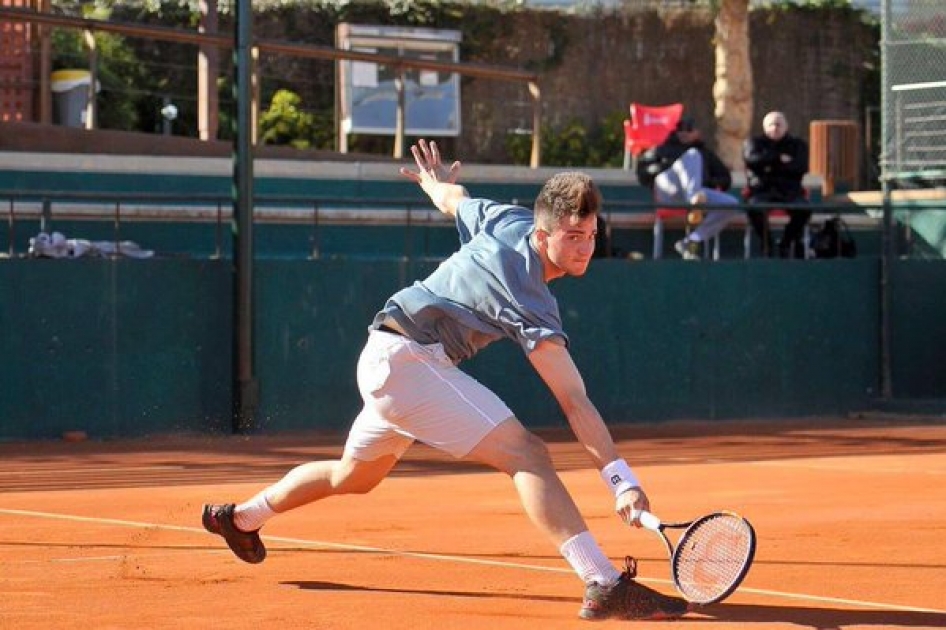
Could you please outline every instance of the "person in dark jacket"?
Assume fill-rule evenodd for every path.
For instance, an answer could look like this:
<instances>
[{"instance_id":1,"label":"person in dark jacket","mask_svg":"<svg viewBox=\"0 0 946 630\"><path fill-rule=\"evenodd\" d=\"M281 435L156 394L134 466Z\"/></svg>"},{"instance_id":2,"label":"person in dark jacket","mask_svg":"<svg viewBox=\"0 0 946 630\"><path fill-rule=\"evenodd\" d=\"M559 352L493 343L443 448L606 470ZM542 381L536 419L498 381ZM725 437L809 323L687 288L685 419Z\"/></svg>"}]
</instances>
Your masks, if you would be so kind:
<instances>
[{"instance_id":1,"label":"person in dark jacket","mask_svg":"<svg viewBox=\"0 0 946 630\"><path fill-rule=\"evenodd\" d=\"M763 133L744 142L743 157L748 170L748 193L746 201L751 204L776 203L796 204L807 203L807 196L802 181L809 168L809 151L807 143L802 139L788 133L788 123L783 112L772 111L763 118ZM790 219L777 246L781 257L804 257L803 237L805 228L812 214L808 208L793 208L785 207ZM747 213L755 232L761 240L764 255L771 256L774 250L768 215L765 210L755 209Z\"/></svg>"},{"instance_id":2,"label":"person in dark jacket","mask_svg":"<svg viewBox=\"0 0 946 630\"><path fill-rule=\"evenodd\" d=\"M724 206L737 205L739 200L724 192L731 188L732 180L730 171L718 156L706 146L693 118L684 115L679 122L676 128L661 145L647 151L638 160L637 172L638 180L641 184L653 190L655 202L664 204ZM720 232L735 216L734 212L727 210L709 210L689 235L675 244L675 249L684 259L691 260L698 258L697 251L702 243L706 243Z\"/></svg>"}]
</instances>

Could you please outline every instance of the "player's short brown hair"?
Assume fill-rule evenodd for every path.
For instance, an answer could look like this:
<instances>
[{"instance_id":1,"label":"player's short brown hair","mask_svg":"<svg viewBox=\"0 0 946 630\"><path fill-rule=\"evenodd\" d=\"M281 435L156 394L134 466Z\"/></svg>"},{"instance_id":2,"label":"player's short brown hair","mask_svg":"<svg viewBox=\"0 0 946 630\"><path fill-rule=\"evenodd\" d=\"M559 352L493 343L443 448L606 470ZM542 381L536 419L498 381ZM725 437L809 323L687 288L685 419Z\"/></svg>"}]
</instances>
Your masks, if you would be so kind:
<instances>
[{"instance_id":1,"label":"player's short brown hair","mask_svg":"<svg viewBox=\"0 0 946 630\"><path fill-rule=\"evenodd\" d=\"M559 173L550 178L544 185L535 201L534 209L537 227L550 231L565 217L575 217L582 218L599 213L602 201L600 191L589 175L576 171L568 171Z\"/></svg>"}]
</instances>

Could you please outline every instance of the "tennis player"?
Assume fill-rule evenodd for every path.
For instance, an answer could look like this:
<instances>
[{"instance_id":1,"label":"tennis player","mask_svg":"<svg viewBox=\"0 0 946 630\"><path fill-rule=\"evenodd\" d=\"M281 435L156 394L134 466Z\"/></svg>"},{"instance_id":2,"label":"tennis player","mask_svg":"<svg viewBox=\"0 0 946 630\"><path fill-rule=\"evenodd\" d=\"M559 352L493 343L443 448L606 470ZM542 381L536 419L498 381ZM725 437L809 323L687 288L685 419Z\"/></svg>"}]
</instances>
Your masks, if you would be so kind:
<instances>
[{"instance_id":1,"label":"tennis player","mask_svg":"<svg viewBox=\"0 0 946 630\"><path fill-rule=\"evenodd\" d=\"M258 531L273 516L333 495L369 492L385 478L415 439L447 452L454 457L482 463L510 476L529 519L556 547L586 585L580 618L666 619L681 617L689 608L684 600L666 596L635 581L636 563L628 557L624 571L619 571L598 545L553 466L547 447L539 437L527 430L499 397L456 366L492 342L506 337L519 345L561 406L572 429L616 499L616 512L624 521L638 525L631 511L649 510L649 500L628 464L620 457L606 425L587 395L584 383L570 355L557 303L546 283L563 276L583 276L593 255L601 196L594 182L582 172L563 172L548 179L531 209L471 197L457 181L461 163L443 165L436 143L421 140L411 148L418 170L400 168L401 174L418 184L441 212L454 218L462 245L427 278L395 293L375 316L357 366L357 383L365 405L353 422L340 460L309 462L292 469L282 479L240 504L204 505L202 520L206 530L222 536L240 560L261 563L267 554Z\"/></svg>"}]
</instances>

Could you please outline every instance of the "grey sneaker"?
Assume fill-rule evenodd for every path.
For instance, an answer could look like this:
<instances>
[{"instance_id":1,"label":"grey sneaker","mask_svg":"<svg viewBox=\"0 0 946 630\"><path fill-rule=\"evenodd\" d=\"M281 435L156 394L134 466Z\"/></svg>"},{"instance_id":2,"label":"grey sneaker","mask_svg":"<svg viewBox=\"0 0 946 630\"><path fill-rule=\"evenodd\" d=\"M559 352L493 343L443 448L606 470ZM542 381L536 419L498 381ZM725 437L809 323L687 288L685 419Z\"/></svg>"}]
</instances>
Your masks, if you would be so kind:
<instances>
[{"instance_id":1,"label":"grey sneaker","mask_svg":"<svg viewBox=\"0 0 946 630\"><path fill-rule=\"evenodd\" d=\"M689 611L689 604L683 599L664 595L633 580L636 575L636 560L628 556L625 561L625 569L618 581L607 588L593 582L586 586L583 604L579 614L580 618L587 620L601 620L614 618L628 620L671 620L681 617Z\"/></svg>"},{"instance_id":2,"label":"grey sneaker","mask_svg":"<svg viewBox=\"0 0 946 630\"><path fill-rule=\"evenodd\" d=\"M204 505L202 517L202 524L207 531L222 536L233 553L243 561L254 564L262 562L266 556L266 550L259 536L258 531L245 532L237 528L233 520L235 504L224 504L222 505Z\"/></svg>"},{"instance_id":3,"label":"grey sneaker","mask_svg":"<svg viewBox=\"0 0 946 630\"><path fill-rule=\"evenodd\" d=\"M679 255L685 260L696 260L700 259L697 250L700 244L683 239L675 243L674 248Z\"/></svg>"}]
</instances>

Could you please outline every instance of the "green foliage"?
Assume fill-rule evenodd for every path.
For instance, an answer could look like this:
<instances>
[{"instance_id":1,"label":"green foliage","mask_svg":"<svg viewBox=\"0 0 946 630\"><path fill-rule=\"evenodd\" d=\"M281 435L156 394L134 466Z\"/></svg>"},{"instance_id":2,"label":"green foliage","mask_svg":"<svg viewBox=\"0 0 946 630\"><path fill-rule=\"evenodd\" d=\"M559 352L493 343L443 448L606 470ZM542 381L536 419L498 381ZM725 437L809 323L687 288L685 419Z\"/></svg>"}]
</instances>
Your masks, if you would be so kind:
<instances>
[{"instance_id":1,"label":"green foliage","mask_svg":"<svg viewBox=\"0 0 946 630\"><path fill-rule=\"evenodd\" d=\"M259 140L261 144L282 145L289 145L299 149L311 148L314 136L315 120L314 116L301 108L302 99L296 94L288 90L279 90L274 94L269 108L260 116L259 125Z\"/></svg>"},{"instance_id":2,"label":"green foliage","mask_svg":"<svg viewBox=\"0 0 946 630\"><path fill-rule=\"evenodd\" d=\"M767 9L781 11L801 11L812 12L853 13L858 15L863 20L869 23L877 19L867 10L853 6L850 0L771 0L763 5Z\"/></svg>"},{"instance_id":3,"label":"green foliage","mask_svg":"<svg viewBox=\"0 0 946 630\"><path fill-rule=\"evenodd\" d=\"M567 53L570 36L567 26L560 20L555 20L547 25L550 40L549 53L547 57L543 59L539 59L525 64L526 68L534 72L539 73L547 72L561 66Z\"/></svg>"},{"instance_id":4,"label":"green foliage","mask_svg":"<svg viewBox=\"0 0 946 630\"><path fill-rule=\"evenodd\" d=\"M542 131L541 146L542 164L546 166L587 167L611 167L620 166L623 161L623 110L611 113L599 124L588 129L579 121L573 119L560 128L543 127ZM530 162L532 139L531 134L508 134L505 145L506 150L514 164L526 165Z\"/></svg>"},{"instance_id":5,"label":"green foliage","mask_svg":"<svg viewBox=\"0 0 946 630\"><path fill-rule=\"evenodd\" d=\"M91 19L107 19L113 10L129 10L152 14L159 16L163 19L176 19L180 14L197 15L199 11L199 0L53 0L52 4L56 10L69 15L78 15ZM220 13L227 11L232 0L220 0Z\"/></svg>"},{"instance_id":6,"label":"green foliage","mask_svg":"<svg viewBox=\"0 0 946 630\"><path fill-rule=\"evenodd\" d=\"M467 0L254 0L252 4L258 37L321 45L331 44L338 22L458 29L462 32L461 59L467 62L495 63L514 54L518 46L516 26L521 18L510 14L526 11L543 25L549 44L523 57L522 67L541 73L556 69L570 53L572 33L560 15L544 11L531 11L519 0L486 0L474 3ZM175 132L195 136L197 112L196 46L173 44L98 32L99 72L102 91L99 95L99 121L102 128L154 131L161 127L160 110L165 98L179 107ZM260 100L271 104L260 120L261 141L266 143L329 149L335 148L335 67L327 62L286 56L263 55L260 62ZM624 110L595 122L572 120L554 129L546 123L541 137L543 165L621 166ZM53 0L54 12L137 24L196 29L199 17L197 0ZM54 68L88 68L88 56L79 31L57 30L54 46ZM218 138L226 140L233 134L232 60L225 51L220 58ZM771 12L806 11L865 12L852 8L848 0L774 0L762 6ZM531 135L509 135L506 140L506 152L515 163L528 164L531 147ZM349 136L349 148L389 154L392 138L381 136ZM221 33L231 31L236 0L218 0ZM867 105L877 101L879 73L863 84ZM716 0L690 0L689 6L700 7L716 4ZM942 0L915 0L935 7Z\"/></svg>"},{"instance_id":7,"label":"green foliage","mask_svg":"<svg viewBox=\"0 0 946 630\"><path fill-rule=\"evenodd\" d=\"M605 119L600 129L599 146L604 153L601 165L619 167L623 165L624 138L623 121L629 116L626 109L611 112Z\"/></svg>"},{"instance_id":8,"label":"green foliage","mask_svg":"<svg viewBox=\"0 0 946 630\"><path fill-rule=\"evenodd\" d=\"M111 129L155 132L162 127L161 108L167 99L178 107L179 116L174 125L176 132L195 136L197 125L196 90L196 73L186 71L193 67L195 51L192 47L153 42L137 37L126 38L112 33L94 32L97 51L97 71L101 88L97 101L99 127ZM54 10L60 13L89 19L196 29L198 17L196 0L53 0ZM56 29L53 33L53 68L89 68L89 58L82 32L71 29Z\"/></svg>"},{"instance_id":9,"label":"green foliage","mask_svg":"<svg viewBox=\"0 0 946 630\"><path fill-rule=\"evenodd\" d=\"M99 127L120 130L136 130L140 122L135 99L127 97L145 80L141 65L134 52L126 43L123 37L108 33L96 33L94 37L98 61L96 70L100 90L97 95L96 103ZM69 29L53 29L51 37L53 54L52 69L89 69L89 55L82 32Z\"/></svg>"}]
</instances>

